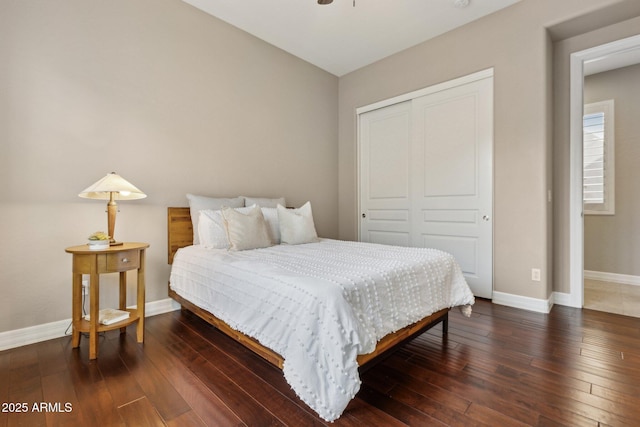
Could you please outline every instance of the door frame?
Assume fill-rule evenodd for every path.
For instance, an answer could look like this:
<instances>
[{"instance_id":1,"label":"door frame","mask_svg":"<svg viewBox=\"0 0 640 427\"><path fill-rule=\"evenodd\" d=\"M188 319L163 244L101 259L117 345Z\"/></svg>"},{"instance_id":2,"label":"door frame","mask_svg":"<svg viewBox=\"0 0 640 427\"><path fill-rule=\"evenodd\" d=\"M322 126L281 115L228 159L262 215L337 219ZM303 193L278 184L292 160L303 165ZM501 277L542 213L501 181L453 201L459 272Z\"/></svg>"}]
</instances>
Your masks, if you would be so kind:
<instances>
[{"instance_id":1,"label":"door frame","mask_svg":"<svg viewBox=\"0 0 640 427\"><path fill-rule=\"evenodd\" d=\"M356 108L356 134L357 132L356 157L357 161L356 168L356 189L357 209L356 213L357 217L357 240L361 240L361 191L361 144L360 115L375 110L399 103L459 86L494 76L494 68L489 68L468 75L403 94L364 106Z\"/></svg>"},{"instance_id":2,"label":"door frame","mask_svg":"<svg viewBox=\"0 0 640 427\"><path fill-rule=\"evenodd\" d=\"M570 178L569 225L569 282L570 290L567 305L578 308L582 308L584 303L584 228L583 205L583 130L584 80L584 63L605 59L609 56L621 53L627 50L640 48L640 34L573 53L570 57Z\"/></svg>"}]
</instances>

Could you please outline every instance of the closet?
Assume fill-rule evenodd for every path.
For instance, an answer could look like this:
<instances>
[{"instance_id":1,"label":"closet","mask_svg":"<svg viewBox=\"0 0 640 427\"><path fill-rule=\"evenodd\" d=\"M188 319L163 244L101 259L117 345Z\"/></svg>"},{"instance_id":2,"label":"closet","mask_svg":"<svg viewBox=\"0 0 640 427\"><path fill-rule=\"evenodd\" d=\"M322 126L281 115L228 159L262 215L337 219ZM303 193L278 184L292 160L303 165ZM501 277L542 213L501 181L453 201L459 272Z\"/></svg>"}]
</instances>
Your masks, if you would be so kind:
<instances>
[{"instance_id":1,"label":"closet","mask_svg":"<svg viewBox=\"0 0 640 427\"><path fill-rule=\"evenodd\" d=\"M456 257L471 288L477 297L492 298L493 251L493 70L478 73L358 109L358 143L359 237L361 241L416 247L434 247L451 253Z\"/></svg>"}]
</instances>

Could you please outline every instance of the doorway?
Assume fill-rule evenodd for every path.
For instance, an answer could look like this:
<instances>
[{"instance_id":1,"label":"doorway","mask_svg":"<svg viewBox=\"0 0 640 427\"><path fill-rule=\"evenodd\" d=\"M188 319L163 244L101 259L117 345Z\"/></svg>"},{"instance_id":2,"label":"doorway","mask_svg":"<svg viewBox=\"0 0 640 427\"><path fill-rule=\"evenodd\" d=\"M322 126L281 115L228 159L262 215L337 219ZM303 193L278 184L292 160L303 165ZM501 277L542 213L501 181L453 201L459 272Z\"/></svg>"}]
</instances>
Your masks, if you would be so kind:
<instances>
[{"instance_id":1,"label":"doorway","mask_svg":"<svg viewBox=\"0 0 640 427\"><path fill-rule=\"evenodd\" d=\"M583 124L584 84L585 70L594 67L603 67L614 61L626 60L628 62L608 67L612 69L633 64L633 55L640 53L640 36L635 36L571 54L571 61L570 151L571 155L570 174L570 204L569 208L570 222L570 286L569 305L576 307L583 307L585 302L585 255L583 189Z\"/></svg>"},{"instance_id":2,"label":"doorway","mask_svg":"<svg viewBox=\"0 0 640 427\"><path fill-rule=\"evenodd\" d=\"M640 180L637 163L640 158L640 132L637 127L637 119L640 115L640 64L627 64L636 58L630 58L621 66L595 63L599 67L593 72L591 64L586 64L584 72L585 131L584 144L585 157L584 262L584 308L638 317L640 313L640 272L636 261L639 253L636 241L640 241L640 235L636 233L637 213L640 209L640 198L637 192L637 184Z\"/></svg>"}]
</instances>

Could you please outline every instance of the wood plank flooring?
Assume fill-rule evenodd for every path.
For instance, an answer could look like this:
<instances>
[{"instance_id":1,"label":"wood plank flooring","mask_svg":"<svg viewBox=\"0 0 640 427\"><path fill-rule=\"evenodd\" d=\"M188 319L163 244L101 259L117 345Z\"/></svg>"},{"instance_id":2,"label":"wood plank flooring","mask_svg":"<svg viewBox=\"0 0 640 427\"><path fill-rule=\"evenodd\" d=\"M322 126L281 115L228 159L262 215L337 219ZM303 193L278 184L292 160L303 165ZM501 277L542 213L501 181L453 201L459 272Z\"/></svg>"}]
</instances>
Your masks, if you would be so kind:
<instances>
[{"instance_id":1,"label":"wood plank flooring","mask_svg":"<svg viewBox=\"0 0 640 427\"><path fill-rule=\"evenodd\" d=\"M594 311L555 306L549 316L500 306L478 299L471 318L465 318L455 309L450 313L449 334L443 339L440 325L427 332L363 374L361 390L334 426L526 426L631 426L640 424L640 319ZM319 426L327 424L304 405L286 383L281 372L188 312L177 312L147 318L144 346L136 343L133 326L124 336L113 330L100 339L98 361L88 362L87 338L83 338L80 349L72 349L69 337L0 352L0 426L280 426ZM17 412L16 404L25 404L27 412Z\"/></svg>"}]
</instances>

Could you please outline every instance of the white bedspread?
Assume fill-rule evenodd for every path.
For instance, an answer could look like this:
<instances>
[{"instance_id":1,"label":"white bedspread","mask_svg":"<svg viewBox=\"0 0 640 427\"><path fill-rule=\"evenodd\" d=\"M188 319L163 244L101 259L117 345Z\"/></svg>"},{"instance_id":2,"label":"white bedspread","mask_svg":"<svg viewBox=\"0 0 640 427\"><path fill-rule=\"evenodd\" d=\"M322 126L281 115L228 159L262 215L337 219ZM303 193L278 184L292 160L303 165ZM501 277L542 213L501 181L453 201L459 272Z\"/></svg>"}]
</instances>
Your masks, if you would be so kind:
<instances>
[{"instance_id":1,"label":"white bedspread","mask_svg":"<svg viewBox=\"0 0 640 427\"><path fill-rule=\"evenodd\" d=\"M284 357L284 377L299 397L325 420L332 421L338 418L359 389L360 383L356 355L372 352L378 340L387 334L411 324L443 308L473 304L474 298L462 275L460 268L451 255L432 249L409 248L322 239L320 242L293 246L281 245L248 251L234 252L192 246L179 250L174 259L170 280L172 289L185 298L210 312L234 328L253 338Z\"/></svg>"}]
</instances>

